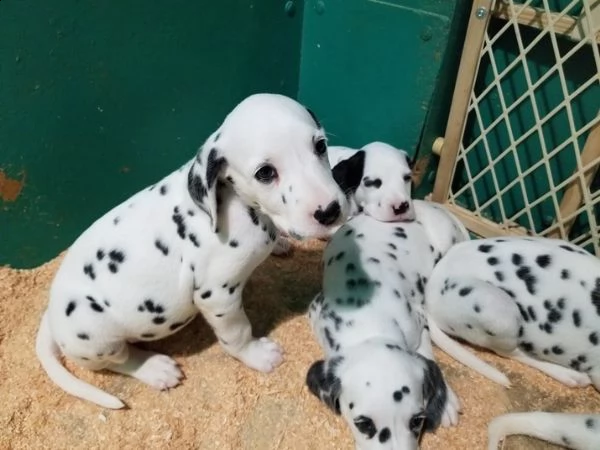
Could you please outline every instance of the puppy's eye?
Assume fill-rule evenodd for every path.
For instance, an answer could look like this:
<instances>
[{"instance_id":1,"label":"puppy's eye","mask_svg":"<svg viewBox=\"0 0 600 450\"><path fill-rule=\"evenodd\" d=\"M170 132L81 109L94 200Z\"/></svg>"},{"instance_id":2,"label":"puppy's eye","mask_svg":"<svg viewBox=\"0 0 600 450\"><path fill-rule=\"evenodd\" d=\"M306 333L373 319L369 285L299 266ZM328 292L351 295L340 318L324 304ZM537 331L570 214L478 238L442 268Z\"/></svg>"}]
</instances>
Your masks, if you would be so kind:
<instances>
[{"instance_id":1,"label":"puppy's eye","mask_svg":"<svg viewBox=\"0 0 600 450\"><path fill-rule=\"evenodd\" d=\"M315 151L316 155L320 157L325 155L327 151L327 144L325 139L320 139L314 144L315 148Z\"/></svg>"},{"instance_id":2,"label":"puppy's eye","mask_svg":"<svg viewBox=\"0 0 600 450\"><path fill-rule=\"evenodd\" d=\"M422 429L424 424L425 418L423 415L415 415L410 419L409 423L409 427L412 432L416 435L420 435Z\"/></svg>"},{"instance_id":3,"label":"puppy's eye","mask_svg":"<svg viewBox=\"0 0 600 450\"><path fill-rule=\"evenodd\" d=\"M403 180L406 182L408 182L412 180L412 174L407 174L403 176Z\"/></svg>"},{"instance_id":4,"label":"puppy's eye","mask_svg":"<svg viewBox=\"0 0 600 450\"><path fill-rule=\"evenodd\" d=\"M364 434L370 439L377 433L377 429L372 419L368 417L361 415L354 419L354 424L357 429L360 433Z\"/></svg>"},{"instance_id":5,"label":"puppy's eye","mask_svg":"<svg viewBox=\"0 0 600 450\"><path fill-rule=\"evenodd\" d=\"M278 176L276 169L270 164L265 164L257 170L254 176L256 180L264 184L268 184L274 181Z\"/></svg>"}]
</instances>

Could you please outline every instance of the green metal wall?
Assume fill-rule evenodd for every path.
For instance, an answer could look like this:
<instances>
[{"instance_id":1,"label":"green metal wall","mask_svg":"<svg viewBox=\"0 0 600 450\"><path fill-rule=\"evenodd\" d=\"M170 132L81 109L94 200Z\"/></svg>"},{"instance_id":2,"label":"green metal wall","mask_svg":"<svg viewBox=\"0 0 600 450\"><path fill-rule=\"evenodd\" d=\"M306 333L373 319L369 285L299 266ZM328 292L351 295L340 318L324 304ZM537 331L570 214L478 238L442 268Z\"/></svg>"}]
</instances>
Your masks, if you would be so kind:
<instances>
[{"instance_id":1,"label":"green metal wall","mask_svg":"<svg viewBox=\"0 0 600 450\"><path fill-rule=\"evenodd\" d=\"M0 266L33 267L48 260L66 248L95 218L145 185L162 176L192 156L198 145L240 99L256 91L273 91L296 97L312 107L329 130L332 143L360 146L375 139L387 141L415 154L423 141L426 154L434 137L443 133L462 39L461 20L470 7L470 0L259 0L222 0L218 2L179 0L146 2L131 0L110 4L88 0L57 0L52 2L0 1Z\"/></svg>"},{"instance_id":2,"label":"green metal wall","mask_svg":"<svg viewBox=\"0 0 600 450\"><path fill-rule=\"evenodd\" d=\"M173 0L101 2L88 0L56 0L50 1L14 0L0 2L0 193L0 263L20 267L33 267L55 256L103 212L193 156L196 149L236 103L251 92L272 91L295 96L298 84L302 2L297 2L295 16L289 17L281 0L221 0L217 2Z\"/></svg>"}]
</instances>

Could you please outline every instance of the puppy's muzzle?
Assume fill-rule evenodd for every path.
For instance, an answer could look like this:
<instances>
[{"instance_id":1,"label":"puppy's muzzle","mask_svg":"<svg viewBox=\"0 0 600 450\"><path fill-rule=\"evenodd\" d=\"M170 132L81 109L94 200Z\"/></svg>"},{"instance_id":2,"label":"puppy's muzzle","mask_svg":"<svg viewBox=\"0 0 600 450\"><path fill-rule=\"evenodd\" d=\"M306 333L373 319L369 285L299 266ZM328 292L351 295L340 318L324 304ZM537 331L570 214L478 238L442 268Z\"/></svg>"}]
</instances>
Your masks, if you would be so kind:
<instances>
[{"instance_id":1,"label":"puppy's muzzle","mask_svg":"<svg viewBox=\"0 0 600 450\"><path fill-rule=\"evenodd\" d=\"M313 217L322 225L327 226L331 225L336 222L339 218L341 214L341 209L340 205L338 201L332 201L324 210L320 208L315 211Z\"/></svg>"}]
</instances>

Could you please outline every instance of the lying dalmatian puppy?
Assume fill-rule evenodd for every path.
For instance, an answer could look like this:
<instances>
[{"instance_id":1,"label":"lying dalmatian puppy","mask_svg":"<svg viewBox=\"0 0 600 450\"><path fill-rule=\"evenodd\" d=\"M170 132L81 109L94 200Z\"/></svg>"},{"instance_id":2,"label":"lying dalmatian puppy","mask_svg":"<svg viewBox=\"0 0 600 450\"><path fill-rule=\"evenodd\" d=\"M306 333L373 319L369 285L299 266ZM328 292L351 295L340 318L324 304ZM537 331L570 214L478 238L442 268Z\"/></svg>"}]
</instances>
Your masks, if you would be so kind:
<instances>
[{"instance_id":1,"label":"lying dalmatian puppy","mask_svg":"<svg viewBox=\"0 0 600 450\"><path fill-rule=\"evenodd\" d=\"M354 216L335 233L325 250L323 258L324 267L323 290L314 297L309 309L309 321L319 343L326 353L326 359L314 362L307 373L306 382L309 390L335 412L343 416L353 433L357 449L417 449L421 432L435 430L439 425L450 426L458 423L459 400L446 384L433 354L423 308L425 286L436 261L455 243L469 238L467 231L458 220L440 206L415 199L413 206L417 220L402 224L378 221L364 213Z\"/></svg>"},{"instance_id":2,"label":"lying dalmatian puppy","mask_svg":"<svg viewBox=\"0 0 600 450\"><path fill-rule=\"evenodd\" d=\"M373 142L359 149L337 146L329 146L328 155L334 178L346 193L351 204L351 215L363 212L380 221L385 222L411 221L415 216L411 198L412 164L407 153L383 142Z\"/></svg>"},{"instance_id":3,"label":"lying dalmatian puppy","mask_svg":"<svg viewBox=\"0 0 600 450\"><path fill-rule=\"evenodd\" d=\"M410 221L414 219L414 210L412 206L411 188L412 164L406 152L395 148L388 144L381 142L373 142L360 149L338 146L329 146L327 154L334 178L346 194L350 207L350 217L363 212L383 222L393 222ZM289 240L282 236L278 240L273 253L277 255L285 255L291 250L291 244Z\"/></svg>"},{"instance_id":4,"label":"lying dalmatian puppy","mask_svg":"<svg viewBox=\"0 0 600 450\"><path fill-rule=\"evenodd\" d=\"M454 336L503 356L515 359L539 370L569 386L585 386L591 383L600 391L600 259L577 247L562 240L525 237L508 237L476 240L456 245L444 256L435 269L426 290L426 304L432 339L445 352L493 381L509 386L509 380L504 374L481 360L447 335ZM600 420L587 415L552 414L536 412L499 416L490 425L490 449L496 449L500 439L509 434L527 434L559 444L582 449L600 448Z\"/></svg>"},{"instance_id":5,"label":"lying dalmatian puppy","mask_svg":"<svg viewBox=\"0 0 600 450\"><path fill-rule=\"evenodd\" d=\"M132 376L158 389L166 389L178 385L183 375L172 358L134 347L131 342L157 340L173 334L191 321L200 311L211 326L224 350L253 369L268 373L282 362L282 351L278 345L265 337L255 339L242 304L242 291L251 273L272 251L279 228L298 239L324 236L345 220L348 208L346 199L332 177L326 157L327 145L324 131L312 113L290 98L272 94L257 94L249 97L236 106L216 131L209 136L195 158L154 185L138 193L100 218L76 240L67 253L52 283L48 308L43 316L36 343L37 355L49 377L66 392L108 408L124 407L120 400L76 378L59 363L59 353L90 370L104 369ZM298 161L302 161L303 170L298 170Z\"/></svg>"}]
</instances>

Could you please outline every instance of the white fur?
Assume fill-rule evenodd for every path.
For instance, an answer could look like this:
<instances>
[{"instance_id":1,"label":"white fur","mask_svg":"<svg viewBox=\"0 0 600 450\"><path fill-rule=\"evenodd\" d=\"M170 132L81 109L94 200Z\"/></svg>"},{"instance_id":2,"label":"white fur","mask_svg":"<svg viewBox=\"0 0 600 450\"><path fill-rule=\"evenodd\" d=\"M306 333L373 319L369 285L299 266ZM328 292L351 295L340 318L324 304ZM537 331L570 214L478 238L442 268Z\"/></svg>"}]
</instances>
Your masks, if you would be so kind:
<instances>
[{"instance_id":1,"label":"white fur","mask_svg":"<svg viewBox=\"0 0 600 450\"><path fill-rule=\"evenodd\" d=\"M270 372L282 362L282 351L278 345L266 338L255 339L242 305L242 291L249 276L274 248L278 229L299 238L324 236L346 219L348 206L343 194L333 179L325 156L317 154L317 142L325 140L325 133L311 113L292 99L274 94L256 94L242 101L225 119L221 127L208 138L196 157L154 185L138 193L97 220L76 240L67 253L51 286L49 305L43 317L36 344L38 357L51 379L68 393L109 408L120 408L124 404L120 400L75 378L58 362L59 353L91 370L105 369L133 376L158 389L171 388L180 382L182 373L170 357L136 349L130 342L161 339L179 330L201 312L214 331L226 352L257 371ZM262 182L256 178L265 164L272 164L278 175Z\"/></svg>"},{"instance_id":2,"label":"white fur","mask_svg":"<svg viewBox=\"0 0 600 450\"><path fill-rule=\"evenodd\" d=\"M411 420L425 416L432 430L440 423L444 426L454 425L458 422L459 400L446 384L434 359L423 309L424 288L437 260L455 243L470 238L461 223L442 207L428 202L414 200L416 221L404 223L380 222L365 214L354 216L335 233L325 250L323 258L324 267L323 290L313 300L309 309L309 320L319 343L324 350L326 359L314 363L307 373L307 383L311 391L346 420L354 435L357 448L365 450L384 448L398 450L414 449L418 447L419 430L411 431ZM369 423L356 425L356 420Z\"/></svg>"},{"instance_id":3,"label":"white fur","mask_svg":"<svg viewBox=\"0 0 600 450\"><path fill-rule=\"evenodd\" d=\"M427 288L426 303L433 342L454 358L492 380L508 386L509 382L505 375L470 352L449 336L454 336L481 347L487 348L502 356L512 358L537 369L570 387L593 385L600 391L600 260L580 248L561 240L525 237L482 239L458 244L445 255L436 267ZM597 448L600 440L600 422L580 433L584 428L582 416L563 414L557 415L538 412L502 416L490 424L490 448L496 448L499 440L509 434L528 434L539 438L580 449Z\"/></svg>"}]
</instances>

